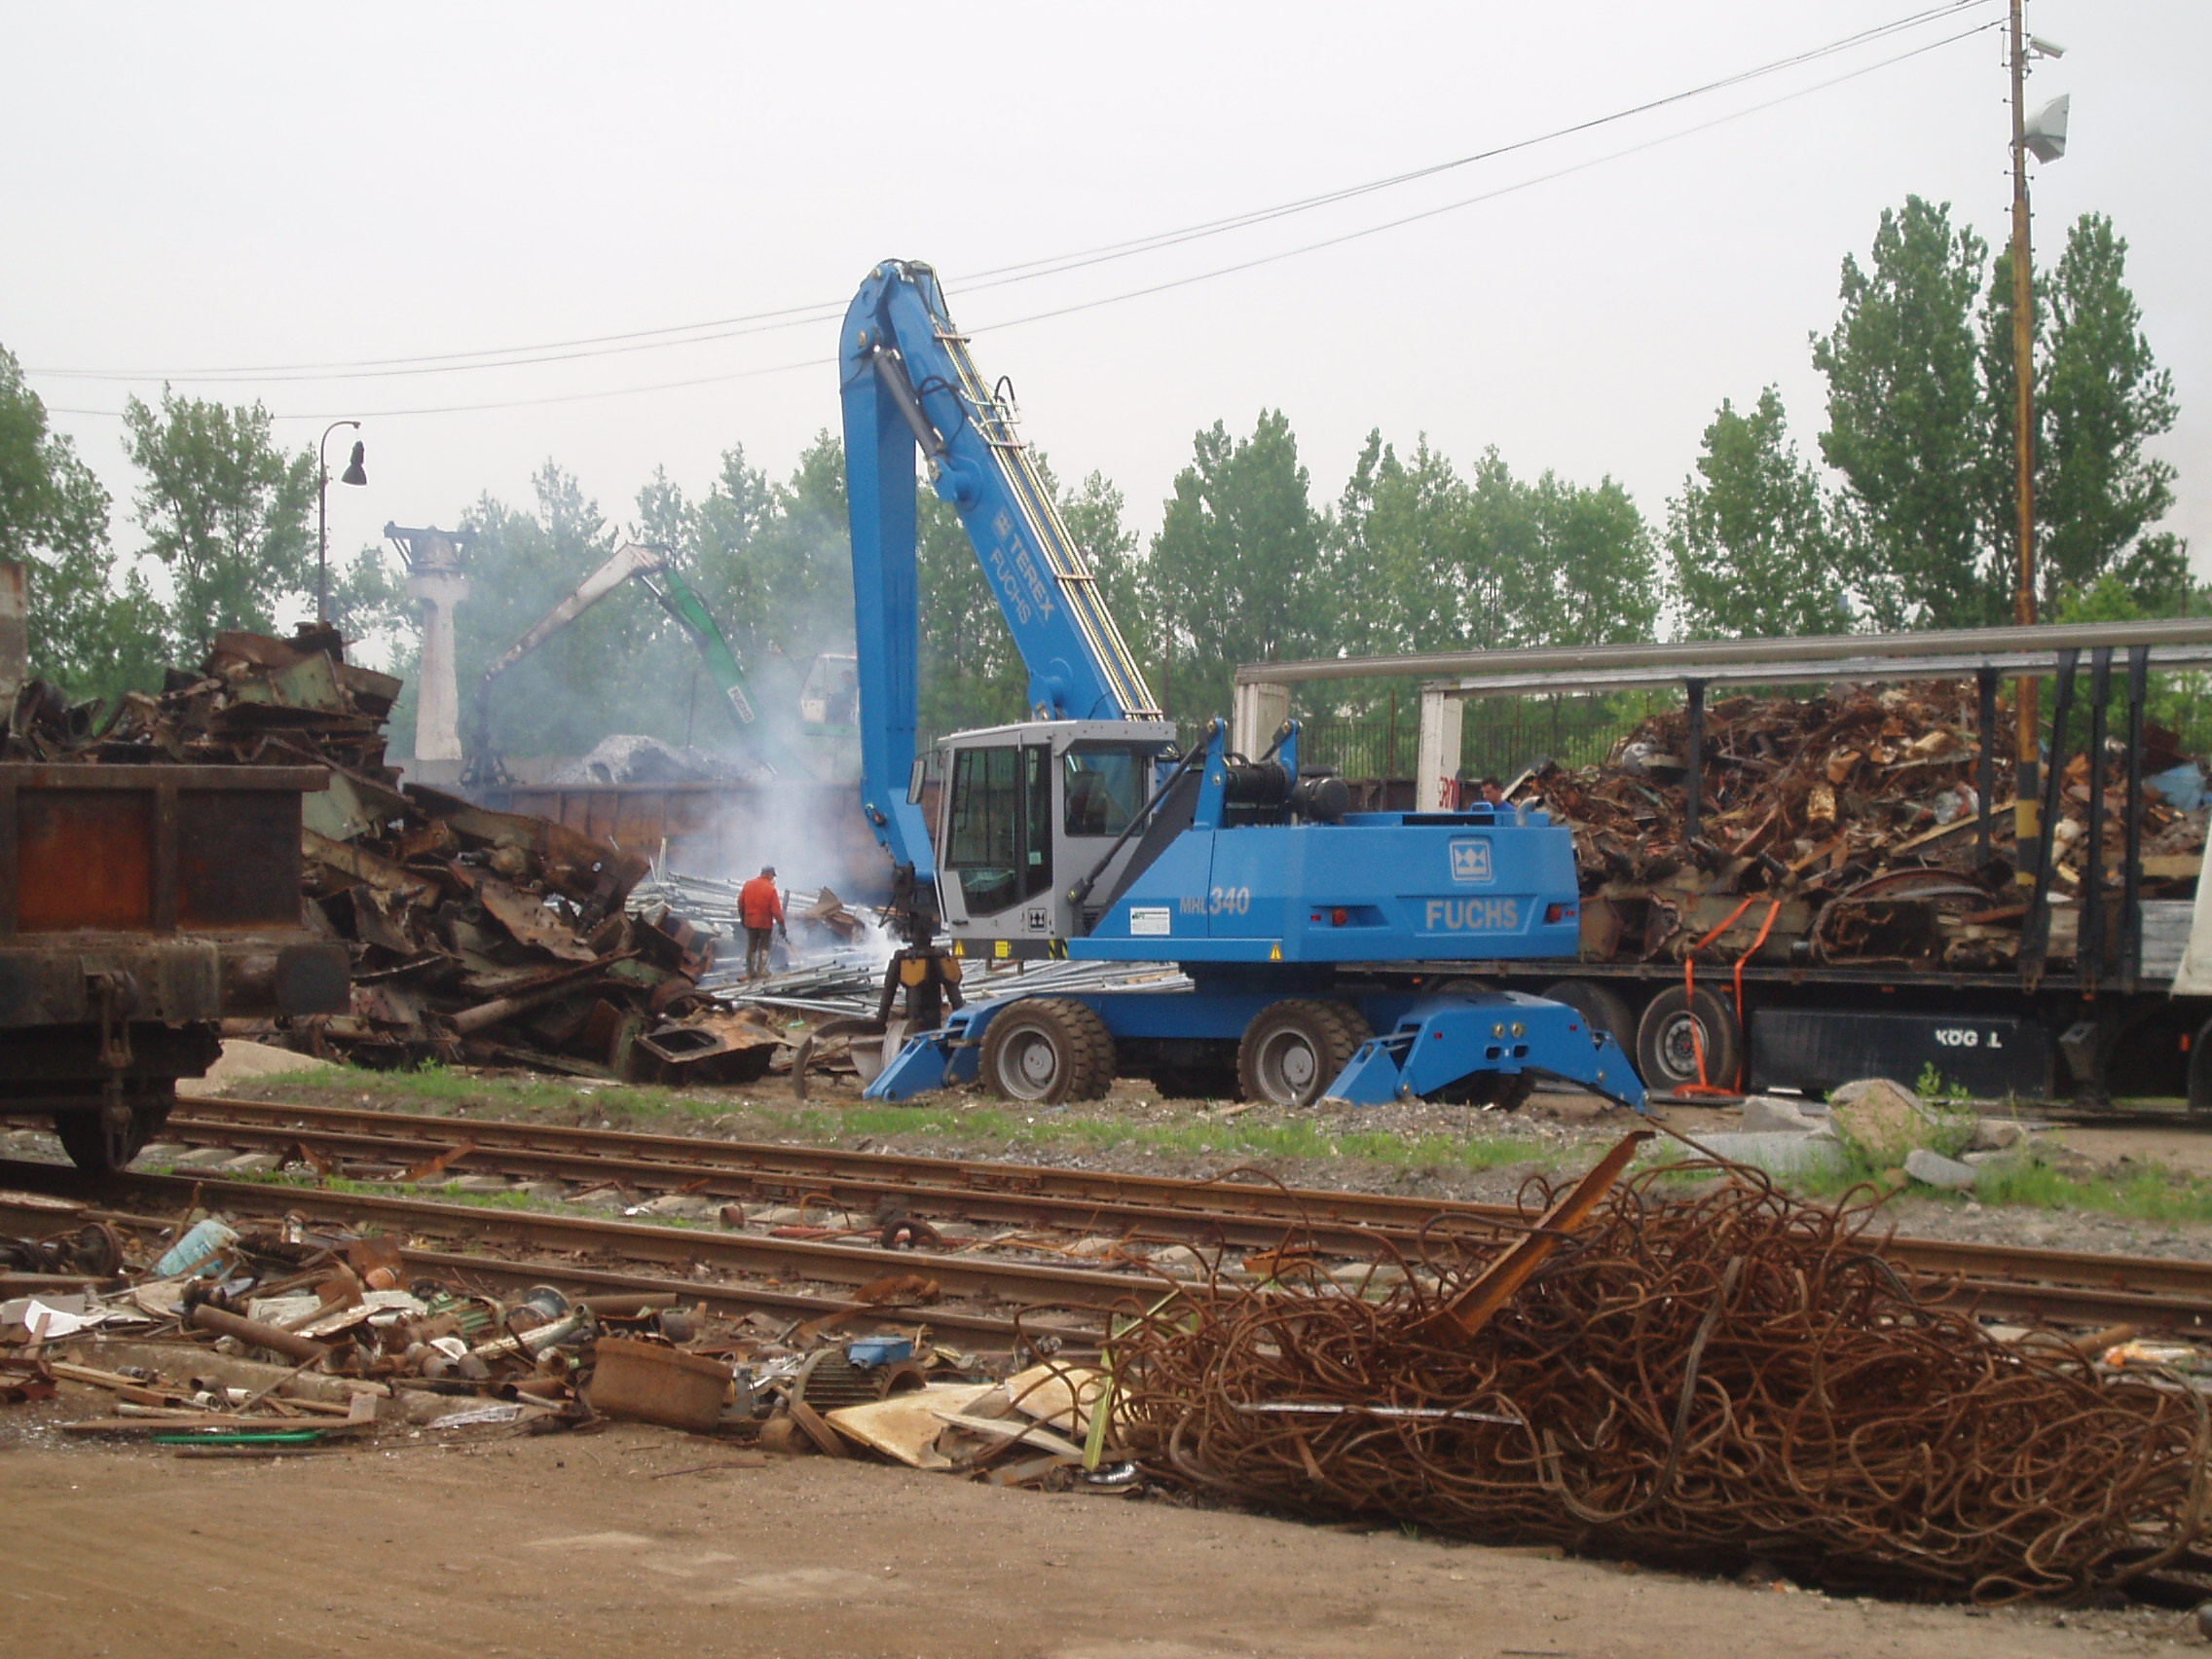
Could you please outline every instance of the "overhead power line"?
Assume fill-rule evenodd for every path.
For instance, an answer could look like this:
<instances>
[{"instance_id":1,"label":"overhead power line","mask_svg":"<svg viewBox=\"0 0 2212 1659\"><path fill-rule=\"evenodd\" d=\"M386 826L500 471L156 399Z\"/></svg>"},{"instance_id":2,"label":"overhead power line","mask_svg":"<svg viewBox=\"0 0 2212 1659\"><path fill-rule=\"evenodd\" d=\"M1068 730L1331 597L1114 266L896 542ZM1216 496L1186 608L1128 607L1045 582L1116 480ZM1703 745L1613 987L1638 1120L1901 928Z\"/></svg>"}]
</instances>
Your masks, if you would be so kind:
<instances>
[{"instance_id":1,"label":"overhead power line","mask_svg":"<svg viewBox=\"0 0 2212 1659\"><path fill-rule=\"evenodd\" d=\"M1884 40L2000 0L1946 0L1904 16L1700 85L1477 152L1306 197L1113 243L983 270L948 278L960 291L971 294L1126 259L1346 203L1617 124ZM396 378L469 372L675 349L819 324L841 314L846 301L838 299L679 325L512 347L387 358L171 370L40 368L29 371L49 378L119 383L164 380L216 384ZM1158 286L1177 286L1201 276ZM1106 300L1069 309L1090 309Z\"/></svg>"},{"instance_id":2,"label":"overhead power line","mask_svg":"<svg viewBox=\"0 0 2212 1659\"><path fill-rule=\"evenodd\" d=\"M972 334L1002 330L1139 299L1263 267L1410 225L1511 195L1704 132L1858 79L2003 26L2002 19L1981 23L1754 104L1535 175L1428 208L1215 268L1026 314L973 326ZM387 419L543 406L682 389L804 370L828 370L834 360L818 354L801 359L621 387L354 413L366 419ZM120 418L121 411L49 406L52 413L91 417ZM1952 14L1988 0L1958 0L1927 16ZM956 286L966 294L1000 283L956 280ZM286 419L325 419L319 413L280 415ZM1727 84L1739 83L1756 72L1747 72ZM830 316L841 313L842 305L829 310ZM1525 148L1540 139L1506 147ZM1815 54L1801 54L1795 61L1804 61ZM1592 121L1575 130L1603 124Z\"/></svg>"}]
</instances>

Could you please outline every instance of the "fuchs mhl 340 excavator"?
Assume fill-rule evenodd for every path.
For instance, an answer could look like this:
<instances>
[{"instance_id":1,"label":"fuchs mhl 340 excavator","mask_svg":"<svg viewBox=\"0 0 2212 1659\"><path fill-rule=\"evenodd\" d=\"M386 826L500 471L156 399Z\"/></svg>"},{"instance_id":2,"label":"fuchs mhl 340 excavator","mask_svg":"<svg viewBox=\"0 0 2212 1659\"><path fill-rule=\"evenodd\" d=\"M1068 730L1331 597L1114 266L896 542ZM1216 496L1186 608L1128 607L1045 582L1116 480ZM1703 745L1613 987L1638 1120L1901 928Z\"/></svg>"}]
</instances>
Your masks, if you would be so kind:
<instances>
[{"instance_id":1,"label":"fuchs mhl 340 excavator","mask_svg":"<svg viewBox=\"0 0 2212 1659\"><path fill-rule=\"evenodd\" d=\"M927 265L892 260L872 270L847 312L838 350L855 581L864 811L895 864L893 925L904 941L887 973L881 1013L889 1022L903 987L903 1042L866 1092L893 1101L978 1077L998 1096L1044 1103L1096 1097L1124 1071L1150 1075L1164 1090L1198 1088L1288 1105L1423 1098L1518 1104L1540 1074L1575 1083L1641 1111L1644 1088L1615 1043L1564 1004L1450 981L1455 962L1573 955L1580 924L1570 833L1534 811L1351 812L1343 780L1301 770L1298 722L1285 721L1259 756L1230 753L1228 724L1217 718L1184 754L1016 428L1011 388L983 380ZM916 749L919 674L916 454L938 495L955 507L1029 673L1026 719L942 739L934 845ZM1045 957L1178 963L1193 988L962 998L962 962Z\"/></svg>"}]
</instances>

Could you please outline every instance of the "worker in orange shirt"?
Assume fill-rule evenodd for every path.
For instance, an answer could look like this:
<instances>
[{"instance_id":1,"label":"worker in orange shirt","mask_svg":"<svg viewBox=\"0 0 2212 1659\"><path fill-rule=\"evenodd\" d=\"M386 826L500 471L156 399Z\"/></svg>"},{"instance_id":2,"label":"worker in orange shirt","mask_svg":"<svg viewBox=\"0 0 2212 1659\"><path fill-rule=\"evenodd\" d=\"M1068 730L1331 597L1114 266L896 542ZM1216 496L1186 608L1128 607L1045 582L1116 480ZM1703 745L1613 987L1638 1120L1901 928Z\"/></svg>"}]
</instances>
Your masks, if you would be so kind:
<instances>
[{"instance_id":1,"label":"worker in orange shirt","mask_svg":"<svg viewBox=\"0 0 2212 1659\"><path fill-rule=\"evenodd\" d=\"M763 866L759 874L743 885L739 898L740 916L748 934L747 979L765 978L769 973L769 954L772 935L780 931L788 943L785 912L776 881L776 870L772 865Z\"/></svg>"}]
</instances>

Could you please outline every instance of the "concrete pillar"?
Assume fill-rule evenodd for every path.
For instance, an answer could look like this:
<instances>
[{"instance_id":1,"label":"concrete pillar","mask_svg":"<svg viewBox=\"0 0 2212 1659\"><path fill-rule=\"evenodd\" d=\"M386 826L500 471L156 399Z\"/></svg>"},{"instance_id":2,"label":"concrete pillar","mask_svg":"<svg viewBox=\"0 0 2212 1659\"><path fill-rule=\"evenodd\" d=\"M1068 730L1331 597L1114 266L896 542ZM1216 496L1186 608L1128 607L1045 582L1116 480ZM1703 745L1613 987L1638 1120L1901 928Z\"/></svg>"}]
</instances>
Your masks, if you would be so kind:
<instances>
[{"instance_id":1,"label":"concrete pillar","mask_svg":"<svg viewBox=\"0 0 2212 1659\"><path fill-rule=\"evenodd\" d=\"M25 565L16 561L0 561L0 719L4 716L28 674L27 589Z\"/></svg>"},{"instance_id":2,"label":"concrete pillar","mask_svg":"<svg viewBox=\"0 0 2212 1659\"><path fill-rule=\"evenodd\" d=\"M419 570L408 577L408 592L421 606L423 646L418 677L418 701L415 742L415 756L427 760L454 760L462 756L458 725L459 712L453 607L468 596L468 578L453 571Z\"/></svg>"},{"instance_id":3,"label":"concrete pillar","mask_svg":"<svg viewBox=\"0 0 2212 1659\"><path fill-rule=\"evenodd\" d=\"M1231 750L1248 756L1257 756L1270 748L1280 725L1288 717L1290 696L1288 684L1236 682L1234 687Z\"/></svg>"},{"instance_id":4,"label":"concrete pillar","mask_svg":"<svg viewBox=\"0 0 2212 1659\"><path fill-rule=\"evenodd\" d=\"M1461 761L1463 699L1441 690L1423 686L1420 692L1419 737L1417 752L1415 802L1416 810L1436 810L1455 805L1453 783Z\"/></svg>"}]
</instances>

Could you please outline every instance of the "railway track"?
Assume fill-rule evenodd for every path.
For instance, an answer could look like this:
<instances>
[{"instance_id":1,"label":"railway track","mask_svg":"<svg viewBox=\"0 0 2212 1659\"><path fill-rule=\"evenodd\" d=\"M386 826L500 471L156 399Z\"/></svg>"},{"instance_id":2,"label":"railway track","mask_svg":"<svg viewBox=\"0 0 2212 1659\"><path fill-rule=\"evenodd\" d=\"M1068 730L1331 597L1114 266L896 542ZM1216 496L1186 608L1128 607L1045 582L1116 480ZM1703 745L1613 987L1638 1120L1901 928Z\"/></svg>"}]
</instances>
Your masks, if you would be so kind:
<instances>
[{"instance_id":1,"label":"railway track","mask_svg":"<svg viewBox=\"0 0 2212 1659\"><path fill-rule=\"evenodd\" d=\"M824 1203L857 1216L972 1223L1231 1249L1273 1249L1291 1238L1323 1253L1363 1261L1461 1236L1490 1239L1520 1223L1512 1206L1221 1180L1207 1181L385 1112L205 1097L181 1104L164 1136L184 1143L410 1165L466 1146L445 1169L787 1204ZM2158 1330L2212 1331L2212 1263L1898 1236L1883 1247L1895 1265L1949 1282L1951 1295L1996 1316L2087 1325L2128 1323ZM986 1304L1031 1296L1093 1307L1161 1284L1157 1277L1038 1263L805 1241L732 1231L661 1228L520 1211L538 1237L563 1250L614 1248L635 1235L665 1235L638 1245L642 1259L728 1262L739 1272L803 1274L844 1262L831 1282L854 1283L898 1271L939 1274L947 1296L980 1295ZM416 1198L327 1195L209 1180L206 1189L311 1198L360 1218L376 1205L424 1203ZM445 1203L433 1209L479 1217L483 1210Z\"/></svg>"},{"instance_id":2,"label":"railway track","mask_svg":"<svg viewBox=\"0 0 2212 1659\"><path fill-rule=\"evenodd\" d=\"M1493 1237L1521 1219L1512 1205L1282 1186L1271 1181L1210 1181L571 1127L210 1098L180 1105L164 1134L196 1143L282 1152L306 1142L334 1153L410 1162L467 1142L475 1147L450 1167L786 1202L820 1197L842 1208L872 1214L889 1204L917 1217L1080 1231L1121 1230L1132 1236L1241 1248L1272 1248L1292 1234L1318 1249L1366 1260L1383 1244L1405 1251L1455 1234ZM1959 1277L2018 1313L2053 1317L2088 1292L2115 1322L2146 1315L2178 1317L2194 1328L2212 1328L2212 1263L1898 1236L1885 1248L1888 1259L1926 1274Z\"/></svg>"},{"instance_id":3,"label":"railway track","mask_svg":"<svg viewBox=\"0 0 2212 1659\"><path fill-rule=\"evenodd\" d=\"M1017 1334L1011 1310L1051 1310L1032 1330L1096 1331L1110 1309L1158 1300L1162 1281L1145 1274L911 1252L447 1202L419 1198L185 1176L126 1173L92 1181L64 1165L0 1161L0 1187L85 1200L84 1216L136 1230L168 1228L194 1203L238 1216L274 1220L296 1214L310 1222L404 1234L408 1261L444 1276L475 1274L517 1285L552 1282L603 1289L678 1291L686 1300L800 1317L853 1312L863 1287L912 1276L933 1280L952 1305L903 1300L853 1316L1007 1339ZM644 1274L615 1265L649 1263L679 1272ZM441 1248L450 1244L489 1246L511 1255ZM120 1199L138 1207L107 1208Z\"/></svg>"}]
</instances>

